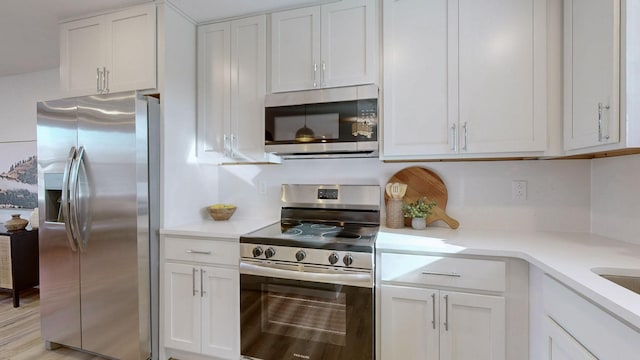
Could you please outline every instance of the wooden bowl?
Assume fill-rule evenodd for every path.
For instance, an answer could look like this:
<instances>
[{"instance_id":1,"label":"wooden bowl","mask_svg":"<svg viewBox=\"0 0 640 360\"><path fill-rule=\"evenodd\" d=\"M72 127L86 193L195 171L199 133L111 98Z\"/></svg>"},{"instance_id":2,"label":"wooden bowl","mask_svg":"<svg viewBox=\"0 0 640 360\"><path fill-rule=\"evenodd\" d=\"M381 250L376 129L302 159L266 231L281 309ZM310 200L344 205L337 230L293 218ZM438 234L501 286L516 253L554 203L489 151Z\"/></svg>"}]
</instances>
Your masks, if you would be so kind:
<instances>
[{"instance_id":1,"label":"wooden bowl","mask_svg":"<svg viewBox=\"0 0 640 360\"><path fill-rule=\"evenodd\" d=\"M237 208L238 207L232 206L234 207L214 208L208 207L207 210L209 214L214 220L218 221L222 221L230 219L232 215L233 215Z\"/></svg>"}]
</instances>

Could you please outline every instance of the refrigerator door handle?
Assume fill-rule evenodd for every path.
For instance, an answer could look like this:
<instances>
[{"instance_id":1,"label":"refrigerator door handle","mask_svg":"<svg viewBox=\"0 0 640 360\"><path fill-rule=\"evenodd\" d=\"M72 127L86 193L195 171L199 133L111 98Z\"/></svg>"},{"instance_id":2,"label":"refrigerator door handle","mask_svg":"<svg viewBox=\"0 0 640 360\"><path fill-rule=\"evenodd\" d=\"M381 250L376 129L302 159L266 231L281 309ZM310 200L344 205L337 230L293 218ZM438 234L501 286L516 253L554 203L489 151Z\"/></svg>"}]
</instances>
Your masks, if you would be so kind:
<instances>
[{"instance_id":1,"label":"refrigerator door handle","mask_svg":"<svg viewBox=\"0 0 640 360\"><path fill-rule=\"evenodd\" d=\"M77 153L76 148L72 146L70 149L63 174L62 197L61 201L62 213L62 219L57 220L64 222L67 239L69 246L73 252L77 252L77 247L75 237L72 230L70 215L70 197L69 199L70 192L69 183L73 166Z\"/></svg>"},{"instance_id":2,"label":"refrigerator door handle","mask_svg":"<svg viewBox=\"0 0 640 360\"><path fill-rule=\"evenodd\" d=\"M76 243L81 252L86 251L86 246L85 239L83 239L79 224L78 203L78 180L80 168L83 163L83 160L85 152L84 147L80 146L77 153L76 160L73 165L71 173L70 186L70 193L71 197L70 202L70 214L72 231L75 235Z\"/></svg>"}]
</instances>

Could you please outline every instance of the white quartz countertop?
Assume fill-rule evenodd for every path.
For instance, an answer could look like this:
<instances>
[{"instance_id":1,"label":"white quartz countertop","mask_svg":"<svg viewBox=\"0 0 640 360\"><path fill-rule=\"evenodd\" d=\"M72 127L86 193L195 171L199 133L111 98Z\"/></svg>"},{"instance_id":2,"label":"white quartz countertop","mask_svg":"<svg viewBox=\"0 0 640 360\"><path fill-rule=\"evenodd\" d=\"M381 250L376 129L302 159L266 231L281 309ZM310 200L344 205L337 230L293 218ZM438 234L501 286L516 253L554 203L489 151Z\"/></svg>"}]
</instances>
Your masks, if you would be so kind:
<instances>
[{"instance_id":1,"label":"white quartz countertop","mask_svg":"<svg viewBox=\"0 0 640 360\"><path fill-rule=\"evenodd\" d=\"M160 234L167 235L215 238L237 238L241 235L254 231L266 226L270 225L279 221L279 219L236 219L232 218L225 221L204 220L197 222L174 227L164 228L160 230Z\"/></svg>"},{"instance_id":2,"label":"white quartz countertop","mask_svg":"<svg viewBox=\"0 0 640 360\"><path fill-rule=\"evenodd\" d=\"M626 289L598 276L592 269L607 269L609 273L616 273L640 276L640 246L588 233L530 232L482 231L428 227L424 230L414 230L409 228L397 229L382 227L376 242L377 251L409 253L414 254L455 254L493 256L521 258L534 265L634 327L640 330L640 295Z\"/></svg>"}]
</instances>

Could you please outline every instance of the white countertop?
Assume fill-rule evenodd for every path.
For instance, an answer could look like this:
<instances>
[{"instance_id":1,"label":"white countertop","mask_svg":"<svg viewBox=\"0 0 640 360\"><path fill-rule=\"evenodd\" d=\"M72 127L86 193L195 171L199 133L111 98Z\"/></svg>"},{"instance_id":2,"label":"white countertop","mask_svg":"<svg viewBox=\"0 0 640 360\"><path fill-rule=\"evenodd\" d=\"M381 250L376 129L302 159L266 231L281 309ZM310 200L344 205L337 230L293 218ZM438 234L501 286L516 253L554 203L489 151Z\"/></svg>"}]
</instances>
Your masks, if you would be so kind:
<instances>
[{"instance_id":1,"label":"white countertop","mask_svg":"<svg viewBox=\"0 0 640 360\"><path fill-rule=\"evenodd\" d=\"M596 268L631 269L633 274L640 277L640 246L587 233L534 232L504 231L498 230L486 231L432 227L422 230L414 230L409 228L397 229L381 227L376 243L377 251L385 251L416 254L455 254L485 256L511 257L523 259L536 266L634 327L640 330L640 295L630 291L602 278L590 270ZM279 219L232 219L225 221L207 220L159 230L160 234L209 238L237 238L241 235L278 222Z\"/></svg>"},{"instance_id":2,"label":"white countertop","mask_svg":"<svg viewBox=\"0 0 640 360\"><path fill-rule=\"evenodd\" d=\"M199 222L173 227L160 229L160 234L167 235L185 236L215 238L238 238L240 235L251 232L279 221L279 219L236 219L232 218L225 221L203 220Z\"/></svg>"},{"instance_id":3,"label":"white countertop","mask_svg":"<svg viewBox=\"0 0 640 360\"><path fill-rule=\"evenodd\" d=\"M591 269L597 268L632 269L635 275L640 275L640 246L586 233L527 232L487 231L478 231L462 229L455 230L436 227L428 227L424 230L414 230L409 228L397 229L382 227L376 242L377 250L417 254L457 254L511 257L520 258L529 262L628 323L640 330L640 296L595 274Z\"/></svg>"}]
</instances>

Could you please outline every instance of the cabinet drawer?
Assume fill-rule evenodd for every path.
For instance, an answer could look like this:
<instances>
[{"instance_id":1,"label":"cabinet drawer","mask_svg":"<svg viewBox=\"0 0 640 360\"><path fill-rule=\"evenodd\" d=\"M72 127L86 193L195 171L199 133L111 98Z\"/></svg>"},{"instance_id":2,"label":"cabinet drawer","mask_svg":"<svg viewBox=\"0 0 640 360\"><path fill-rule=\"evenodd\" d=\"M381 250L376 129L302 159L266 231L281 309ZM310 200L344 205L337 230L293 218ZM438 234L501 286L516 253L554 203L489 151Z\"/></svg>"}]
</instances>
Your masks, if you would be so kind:
<instances>
[{"instance_id":1,"label":"cabinet drawer","mask_svg":"<svg viewBox=\"0 0 640 360\"><path fill-rule=\"evenodd\" d=\"M221 241L198 239L191 239L166 237L164 245L165 247L165 259L170 260L176 260L216 264L233 265L237 266L239 261L239 245L237 241Z\"/></svg>"},{"instance_id":2,"label":"cabinet drawer","mask_svg":"<svg viewBox=\"0 0 640 360\"><path fill-rule=\"evenodd\" d=\"M381 257L381 277L384 282L395 282L426 285L431 286L440 286L503 292L506 288L506 265L504 261L496 260L473 259L433 256L383 253Z\"/></svg>"}]
</instances>

